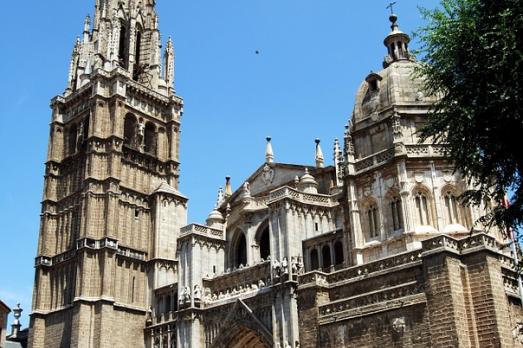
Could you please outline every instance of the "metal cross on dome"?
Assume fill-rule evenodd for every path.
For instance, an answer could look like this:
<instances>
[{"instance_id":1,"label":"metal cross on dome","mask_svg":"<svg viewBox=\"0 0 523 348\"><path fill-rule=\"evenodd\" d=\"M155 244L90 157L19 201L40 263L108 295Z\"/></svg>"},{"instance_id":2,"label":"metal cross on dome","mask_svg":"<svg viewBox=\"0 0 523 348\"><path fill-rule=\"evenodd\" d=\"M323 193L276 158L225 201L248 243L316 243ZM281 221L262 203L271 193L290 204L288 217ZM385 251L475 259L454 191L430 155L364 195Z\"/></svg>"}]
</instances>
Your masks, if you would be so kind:
<instances>
[{"instance_id":1,"label":"metal cross on dome","mask_svg":"<svg viewBox=\"0 0 523 348\"><path fill-rule=\"evenodd\" d=\"M393 6L398 2L391 2L386 8L391 10L391 14L395 13L393 11Z\"/></svg>"}]
</instances>

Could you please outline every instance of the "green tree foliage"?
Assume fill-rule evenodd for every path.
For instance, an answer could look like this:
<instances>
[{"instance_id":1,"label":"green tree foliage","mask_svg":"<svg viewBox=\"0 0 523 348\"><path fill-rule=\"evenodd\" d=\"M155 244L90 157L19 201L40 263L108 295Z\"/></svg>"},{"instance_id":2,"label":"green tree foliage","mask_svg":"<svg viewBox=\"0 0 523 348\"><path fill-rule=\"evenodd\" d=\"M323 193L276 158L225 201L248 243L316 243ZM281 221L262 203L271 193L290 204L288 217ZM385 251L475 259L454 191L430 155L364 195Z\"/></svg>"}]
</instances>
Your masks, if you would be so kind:
<instances>
[{"instance_id":1,"label":"green tree foliage","mask_svg":"<svg viewBox=\"0 0 523 348\"><path fill-rule=\"evenodd\" d=\"M422 130L422 139L432 138L439 142L448 144L447 153L454 162L456 170L462 173L477 189L464 193L463 200L468 204L479 204L490 198L495 206L502 201L505 193L511 192L511 204L508 209L498 206L480 220L490 226L496 225L504 231L509 227L516 229L521 227L523 214L523 189L522 185L523 163L523 0L441 0L441 6L434 10L421 9L427 24L416 33L421 45L422 63L417 73L425 75L427 92L442 96L431 112L428 125Z\"/></svg>"}]
</instances>

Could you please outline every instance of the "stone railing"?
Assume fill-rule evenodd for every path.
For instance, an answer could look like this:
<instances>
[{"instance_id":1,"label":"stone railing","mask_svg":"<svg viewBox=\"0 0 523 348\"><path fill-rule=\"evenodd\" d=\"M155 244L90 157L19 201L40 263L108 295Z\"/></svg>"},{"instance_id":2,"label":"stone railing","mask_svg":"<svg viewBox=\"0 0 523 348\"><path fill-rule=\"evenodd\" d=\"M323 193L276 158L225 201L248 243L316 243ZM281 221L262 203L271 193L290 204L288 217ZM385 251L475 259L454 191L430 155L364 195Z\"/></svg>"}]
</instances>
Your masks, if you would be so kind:
<instances>
[{"instance_id":1,"label":"stone railing","mask_svg":"<svg viewBox=\"0 0 523 348\"><path fill-rule=\"evenodd\" d=\"M183 236L191 233L196 234L208 236L214 238L218 238L222 239L224 238L224 234L222 230L213 228L206 226L198 224L191 224L181 228L180 231L181 236Z\"/></svg>"},{"instance_id":2,"label":"stone railing","mask_svg":"<svg viewBox=\"0 0 523 348\"><path fill-rule=\"evenodd\" d=\"M405 149L408 157L441 157L445 155L445 145L421 144L406 144Z\"/></svg>"},{"instance_id":3,"label":"stone railing","mask_svg":"<svg viewBox=\"0 0 523 348\"><path fill-rule=\"evenodd\" d=\"M213 278L203 280L204 294L206 302L210 302L230 298L240 294L261 289L270 285L271 281L271 263L269 259L253 266L249 266L237 269L231 272L220 275Z\"/></svg>"},{"instance_id":4,"label":"stone railing","mask_svg":"<svg viewBox=\"0 0 523 348\"><path fill-rule=\"evenodd\" d=\"M320 315L324 316L339 312L345 311L382 302L393 300L404 297L419 294L424 292L423 285L414 280L403 284L371 292L341 300L331 302L331 303L319 307Z\"/></svg>"},{"instance_id":5,"label":"stone railing","mask_svg":"<svg viewBox=\"0 0 523 348\"><path fill-rule=\"evenodd\" d=\"M501 249L499 244L495 238L484 233L480 233L459 240L446 235L442 235L423 241L422 246L424 253L436 250L438 251L443 250L453 252L459 254L472 252L478 249L489 249L497 253L499 253Z\"/></svg>"},{"instance_id":6,"label":"stone railing","mask_svg":"<svg viewBox=\"0 0 523 348\"><path fill-rule=\"evenodd\" d=\"M378 260L359 266L355 266L331 273L327 277L327 281L330 283L354 278L362 276L367 276L373 273L386 270L395 267L417 264L421 264L421 249L409 252L395 255L394 256Z\"/></svg>"},{"instance_id":7,"label":"stone railing","mask_svg":"<svg viewBox=\"0 0 523 348\"><path fill-rule=\"evenodd\" d=\"M268 200L268 204L284 198L289 198L304 203L313 204L317 205L330 206L334 205L334 202L329 195L304 193L297 190L287 186L271 191Z\"/></svg>"},{"instance_id":8,"label":"stone railing","mask_svg":"<svg viewBox=\"0 0 523 348\"><path fill-rule=\"evenodd\" d=\"M147 253L139 250L137 250L119 245L119 242L115 239L107 237L99 240L88 238L82 238L76 242L76 248L68 250L52 257L40 256L35 259L35 266L43 266L50 267L67 261L73 258L77 255L79 250L85 249L92 250L110 249L115 251L119 255L142 261L147 260Z\"/></svg>"},{"instance_id":9,"label":"stone railing","mask_svg":"<svg viewBox=\"0 0 523 348\"><path fill-rule=\"evenodd\" d=\"M355 161L354 167L357 172L363 171L380 164L384 163L388 161L394 157L394 147L389 149L383 150L377 153L367 157Z\"/></svg>"}]
</instances>

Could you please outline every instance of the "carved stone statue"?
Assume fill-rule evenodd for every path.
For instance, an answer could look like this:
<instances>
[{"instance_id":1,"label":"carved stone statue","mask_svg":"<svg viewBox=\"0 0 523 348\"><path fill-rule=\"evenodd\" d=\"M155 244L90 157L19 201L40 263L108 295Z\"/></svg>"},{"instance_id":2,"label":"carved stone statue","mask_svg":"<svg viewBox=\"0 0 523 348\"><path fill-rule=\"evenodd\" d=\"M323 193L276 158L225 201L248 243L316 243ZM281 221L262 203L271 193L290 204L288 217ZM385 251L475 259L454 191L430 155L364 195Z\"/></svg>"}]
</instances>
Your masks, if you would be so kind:
<instances>
[{"instance_id":1,"label":"carved stone statue","mask_svg":"<svg viewBox=\"0 0 523 348\"><path fill-rule=\"evenodd\" d=\"M201 300L202 293L201 289L199 285L195 285L194 288L193 295L195 300Z\"/></svg>"},{"instance_id":2,"label":"carved stone statue","mask_svg":"<svg viewBox=\"0 0 523 348\"><path fill-rule=\"evenodd\" d=\"M284 274L288 274L288 262L287 257L284 257L282 261L281 266L283 273Z\"/></svg>"},{"instance_id":3,"label":"carved stone statue","mask_svg":"<svg viewBox=\"0 0 523 348\"><path fill-rule=\"evenodd\" d=\"M280 262L276 259L275 259L272 261L273 275L275 278L279 278L280 276L281 270L281 266Z\"/></svg>"}]
</instances>

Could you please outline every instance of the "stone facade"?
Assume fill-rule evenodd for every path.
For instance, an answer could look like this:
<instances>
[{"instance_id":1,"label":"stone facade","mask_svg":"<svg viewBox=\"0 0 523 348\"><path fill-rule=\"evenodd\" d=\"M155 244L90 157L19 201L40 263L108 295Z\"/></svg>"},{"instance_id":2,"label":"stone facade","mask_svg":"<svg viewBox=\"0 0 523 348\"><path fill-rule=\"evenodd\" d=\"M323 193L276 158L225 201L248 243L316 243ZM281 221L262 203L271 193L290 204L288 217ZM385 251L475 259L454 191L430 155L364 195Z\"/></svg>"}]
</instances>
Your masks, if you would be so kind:
<instances>
[{"instance_id":1,"label":"stone facade","mask_svg":"<svg viewBox=\"0 0 523 348\"><path fill-rule=\"evenodd\" d=\"M83 38L74 45L67 90L52 101L53 113L43 201L30 336L30 347L248 347L476 347L519 347L523 341L522 313L515 268L498 232L492 231L487 235L475 221L490 208L490 201L479 207L463 207L457 197L469 187L445 158L444 146L419 141L417 133L436 99L423 95L422 78L412 76L417 63L408 50L409 37L398 29L396 16L391 16L392 28L384 42L388 52L381 72L369 74L358 90L353 117L346 128L343 146L335 140L333 166L325 166L320 141L316 140L315 166L277 163L268 137L265 162L233 193L229 177L224 190L220 189L215 207L204 224L186 225L187 198L178 192L179 131L184 102L174 91L174 48L170 39L161 62L160 39L154 1L97 0L94 19L85 20Z\"/></svg>"}]
</instances>

